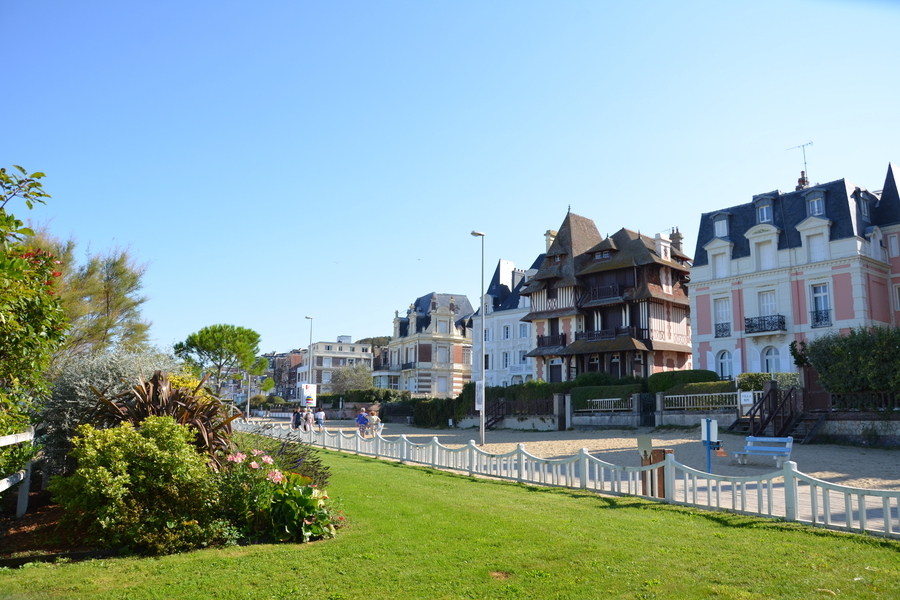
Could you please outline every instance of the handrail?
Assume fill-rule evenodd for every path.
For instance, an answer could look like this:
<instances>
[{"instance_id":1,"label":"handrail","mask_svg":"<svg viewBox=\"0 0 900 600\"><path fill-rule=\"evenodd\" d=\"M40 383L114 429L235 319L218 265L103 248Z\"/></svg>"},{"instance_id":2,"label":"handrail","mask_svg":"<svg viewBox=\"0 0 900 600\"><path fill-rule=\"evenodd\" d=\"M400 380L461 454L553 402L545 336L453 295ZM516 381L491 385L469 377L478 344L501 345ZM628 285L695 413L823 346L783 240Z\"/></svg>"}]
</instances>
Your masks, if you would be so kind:
<instances>
[{"instance_id":1,"label":"handrail","mask_svg":"<svg viewBox=\"0 0 900 600\"><path fill-rule=\"evenodd\" d=\"M747 414L750 425L750 436L764 435L768 426L772 424L774 437L783 436L793 425L797 418L799 418L798 401L799 393L796 388L792 387L779 399L779 390L775 388L770 389L762 398L751 407Z\"/></svg>"}]
</instances>

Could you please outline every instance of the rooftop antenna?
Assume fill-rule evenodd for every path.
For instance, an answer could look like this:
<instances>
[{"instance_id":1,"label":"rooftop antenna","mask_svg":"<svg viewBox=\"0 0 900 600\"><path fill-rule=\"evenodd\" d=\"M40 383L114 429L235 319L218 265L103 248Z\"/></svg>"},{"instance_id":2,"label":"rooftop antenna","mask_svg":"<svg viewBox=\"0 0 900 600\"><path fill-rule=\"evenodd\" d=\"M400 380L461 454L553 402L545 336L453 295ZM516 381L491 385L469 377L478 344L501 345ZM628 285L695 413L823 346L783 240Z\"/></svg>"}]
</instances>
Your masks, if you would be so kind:
<instances>
[{"instance_id":1,"label":"rooftop antenna","mask_svg":"<svg viewBox=\"0 0 900 600\"><path fill-rule=\"evenodd\" d=\"M803 173L801 177L801 185L808 185L809 178L808 173L806 157L805 152L805 147L813 145L813 141L808 141L810 142L786 149L788 150L800 148L803 151L804 169ZM807 180L803 183L802 180ZM799 185L797 189L800 189Z\"/></svg>"}]
</instances>

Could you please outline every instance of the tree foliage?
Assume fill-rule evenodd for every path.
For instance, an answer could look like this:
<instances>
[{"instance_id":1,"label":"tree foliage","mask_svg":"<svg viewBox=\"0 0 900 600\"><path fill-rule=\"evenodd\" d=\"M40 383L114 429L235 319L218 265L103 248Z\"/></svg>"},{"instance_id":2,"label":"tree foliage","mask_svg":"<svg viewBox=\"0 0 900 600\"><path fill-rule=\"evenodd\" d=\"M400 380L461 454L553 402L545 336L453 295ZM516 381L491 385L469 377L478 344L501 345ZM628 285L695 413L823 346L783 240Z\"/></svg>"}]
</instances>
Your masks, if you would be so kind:
<instances>
[{"instance_id":1,"label":"tree foliage","mask_svg":"<svg viewBox=\"0 0 900 600\"><path fill-rule=\"evenodd\" d=\"M201 372L211 374L215 385L215 395L219 396L226 382L226 377L229 373L237 371L247 371L255 376L263 374L268 364L264 358L258 358L260 337L258 333L250 329L232 325L219 324L206 327L195 333L190 334L184 342L178 342L174 347L175 355L185 360Z\"/></svg>"},{"instance_id":2,"label":"tree foliage","mask_svg":"<svg viewBox=\"0 0 900 600\"><path fill-rule=\"evenodd\" d=\"M7 212L7 204L15 198L22 200L29 209L50 196L45 193L39 180L45 176L39 172L29 174L22 167L14 166L15 173L0 168L0 408L5 418L0 426L21 430L31 406L43 398L48 388L43 375L54 353L65 338L65 317L54 287L59 274L56 259L48 252L28 250L21 241L34 233L12 214Z\"/></svg>"},{"instance_id":3,"label":"tree foliage","mask_svg":"<svg viewBox=\"0 0 900 600\"><path fill-rule=\"evenodd\" d=\"M373 388L372 371L370 367L362 362L356 364L343 366L333 370L331 374L331 386L333 394L341 394L353 390L365 390Z\"/></svg>"},{"instance_id":4,"label":"tree foliage","mask_svg":"<svg viewBox=\"0 0 900 600\"><path fill-rule=\"evenodd\" d=\"M75 254L77 243L72 237L64 241L51 235L46 229L40 229L25 242L29 247L51 252L58 257L60 275L57 290L70 326L68 339L58 353L58 357L63 358L88 353L102 353L114 347L127 350L147 349L149 322L142 319L141 308L147 298L140 294L146 266L137 263L127 249L113 249L106 252L89 254L83 264L78 264Z\"/></svg>"},{"instance_id":5,"label":"tree foliage","mask_svg":"<svg viewBox=\"0 0 900 600\"><path fill-rule=\"evenodd\" d=\"M860 327L845 335L834 333L791 347L797 363L811 365L819 375L819 384L830 393L847 393L869 391L900 391L900 327L878 327L866 328Z\"/></svg>"},{"instance_id":6,"label":"tree foliage","mask_svg":"<svg viewBox=\"0 0 900 600\"><path fill-rule=\"evenodd\" d=\"M391 336L376 336L374 337L370 337L357 340L356 344L368 344L374 347L382 347L387 346L391 339Z\"/></svg>"}]
</instances>

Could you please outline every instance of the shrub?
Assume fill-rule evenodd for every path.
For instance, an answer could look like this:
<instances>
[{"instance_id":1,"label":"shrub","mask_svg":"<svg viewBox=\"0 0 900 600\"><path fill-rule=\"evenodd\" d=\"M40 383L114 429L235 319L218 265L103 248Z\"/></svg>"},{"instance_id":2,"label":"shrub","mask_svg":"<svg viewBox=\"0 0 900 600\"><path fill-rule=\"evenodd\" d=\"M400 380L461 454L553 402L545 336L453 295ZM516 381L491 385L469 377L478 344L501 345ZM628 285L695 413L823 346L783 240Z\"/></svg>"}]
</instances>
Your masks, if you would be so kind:
<instances>
[{"instance_id":1,"label":"shrub","mask_svg":"<svg viewBox=\"0 0 900 600\"><path fill-rule=\"evenodd\" d=\"M74 439L72 453L78 464L73 476L52 478L50 486L56 501L65 509L64 520L87 528L89 538L108 547L123 547L150 554L158 555L211 545L222 545L233 539L233 531L227 521L220 518L217 486L203 456L197 453L191 443L193 435L188 428L178 424L170 417L149 416L136 429L131 423L123 422L118 427L102 430L86 425L80 426Z\"/></svg>"},{"instance_id":2,"label":"shrub","mask_svg":"<svg viewBox=\"0 0 900 600\"><path fill-rule=\"evenodd\" d=\"M413 404L413 423L420 427L447 427L448 421L452 419L457 422L467 415L474 401L470 402L461 395L456 398L442 398L420 399Z\"/></svg>"},{"instance_id":3,"label":"shrub","mask_svg":"<svg viewBox=\"0 0 900 600\"><path fill-rule=\"evenodd\" d=\"M330 468L323 464L320 452L316 449L309 445L298 441L280 441L271 437L238 432L232 432L230 453L241 452L248 454L256 448L275 458L280 468L285 471L294 472L310 479L313 484L323 488L328 485L330 476ZM262 425L261 430L267 427Z\"/></svg>"},{"instance_id":4,"label":"shrub","mask_svg":"<svg viewBox=\"0 0 900 600\"><path fill-rule=\"evenodd\" d=\"M52 394L41 408L37 430L39 436L38 441L43 445L42 468L47 474L71 474L75 467L74 461L68 458L72 445L70 441L79 425L91 422L98 400L97 395L92 391L92 387L107 395L116 395L127 389L130 382L137 380L141 373L151 373L158 369L179 371L179 363L174 358L158 352L134 352L118 350L109 353L73 357L60 364L52 379Z\"/></svg>"},{"instance_id":5,"label":"shrub","mask_svg":"<svg viewBox=\"0 0 900 600\"><path fill-rule=\"evenodd\" d=\"M897 350L900 346L900 328L879 326L870 328L859 327L845 335L834 333L803 343L792 345L792 353L797 364L810 364L820 376L819 382L823 388L832 393L848 393L864 391L900 391L900 371L897 367Z\"/></svg>"},{"instance_id":6,"label":"shrub","mask_svg":"<svg viewBox=\"0 0 900 600\"><path fill-rule=\"evenodd\" d=\"M640 393L642 388L641 384L631 384L631 385L576 387L571 390L572 403L573 409L577 410L590 408L588 401L592 399L609 399L614 398L625 399L629 398L633 394Z\"/></svg>"},{"instance_id":7,"label":"shrub","mask_svg":"<svg viewBox=\"0 0 900 600\"><path fill-rule=\"evenodd\" d=\"M150 416L171 416L180 424L190 427L195 433L194 443L198 451L205 453L211 465L215 467L220 467L220 455L228 449L232 421L241 415L235 414L228 417L228 407L208 390L202 388L203 380L193 389L172 386L165 372L157 371L148 382L142 378L128 390L110 398L95 390L100 402L93 423L104 428L124 421L139 424Z\"/></svg>"},{"instance_id":8,"label":"shrub","mask_svg":"<svg viewBox=\"0 0 900 600\"><path fill-rule=\"evenodd\" d=\"M669 371L651 374L647 381L647 391L654 394L658 392L665 392L676 386L688 383L707 382L719 381L719 375L713 371L707 370L684 370L680 371Z\"/></svg>"},{"instance_id":9,"label":"shrub","mask_svg":"<svg viewBox=\"0 0 900 600\"><path fill-rule=\"evenodd\" d=\"M766 381L772 380L776 381L779 388L786 390L792 387L800 387L799 373L742 373L736 377L735 384L737 389L744 391L761 391Z\"/></svg>"}]
</instances>

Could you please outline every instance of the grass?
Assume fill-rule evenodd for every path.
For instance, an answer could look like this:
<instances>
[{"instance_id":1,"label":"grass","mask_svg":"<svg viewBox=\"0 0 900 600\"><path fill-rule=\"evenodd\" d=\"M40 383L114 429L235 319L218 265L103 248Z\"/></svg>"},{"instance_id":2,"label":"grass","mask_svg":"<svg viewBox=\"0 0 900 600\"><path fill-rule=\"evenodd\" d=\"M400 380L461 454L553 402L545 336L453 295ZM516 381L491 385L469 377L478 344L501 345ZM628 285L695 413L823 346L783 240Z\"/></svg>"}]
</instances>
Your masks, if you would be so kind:
<instances>
[{"instance_id":1,"label":"grass","mask_svg":"<svg viewBox=\"0 0 900 600\"><path fill-rule=\"evenodd\" d=\"M541 488L477 479L344 454L322 453L331 468L330 494L341 504L351 523L332 540L305 545L269 545L208 550L154 559L121 558L69 564L37 564L17 570L0 571L0 598L19 599L243 599L254 600L315 598L319 600L372 599L541 599L596 598L745 599L846 597L855 599L900 597L900 542L831 532L751 517L670 507L633 498L612 498L565 490Z\"/></svg>"}]
</instances>

